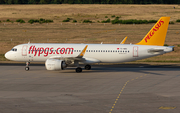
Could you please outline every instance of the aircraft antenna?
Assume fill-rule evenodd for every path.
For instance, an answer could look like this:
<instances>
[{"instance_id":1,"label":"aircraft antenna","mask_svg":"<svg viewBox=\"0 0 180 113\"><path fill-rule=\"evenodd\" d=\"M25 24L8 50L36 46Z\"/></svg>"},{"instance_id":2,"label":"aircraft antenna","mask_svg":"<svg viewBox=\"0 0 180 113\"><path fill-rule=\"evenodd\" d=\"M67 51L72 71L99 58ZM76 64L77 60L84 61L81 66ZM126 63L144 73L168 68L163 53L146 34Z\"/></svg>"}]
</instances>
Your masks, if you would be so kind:
<instances>
[{"instance_id":1,"label":"aircraft antenna","mask_svg":"<svg viewBox=\"0 0 180 113\"><path fill-rule=\"evenodd\" d=\"M28 43L29 45L30 43L30 38Z\"/></svg>"}]
</instances>

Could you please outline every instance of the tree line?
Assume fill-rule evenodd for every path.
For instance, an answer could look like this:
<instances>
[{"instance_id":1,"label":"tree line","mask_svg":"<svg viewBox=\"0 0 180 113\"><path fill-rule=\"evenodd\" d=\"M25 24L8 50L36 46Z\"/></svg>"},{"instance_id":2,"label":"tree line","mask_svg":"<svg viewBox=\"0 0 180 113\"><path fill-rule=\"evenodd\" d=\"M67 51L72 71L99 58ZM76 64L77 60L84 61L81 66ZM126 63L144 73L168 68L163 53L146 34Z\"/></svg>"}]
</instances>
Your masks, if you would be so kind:
<instances>
[{"instance_id":1,"label":"tree line","mask_svg":"<svg viewBox=\"0 0 180 113\"><path fill-rule=\"evenodd\" d=\"M180 0L0 0L0 4L180 4Z\"/></svg>"}]
</instances>

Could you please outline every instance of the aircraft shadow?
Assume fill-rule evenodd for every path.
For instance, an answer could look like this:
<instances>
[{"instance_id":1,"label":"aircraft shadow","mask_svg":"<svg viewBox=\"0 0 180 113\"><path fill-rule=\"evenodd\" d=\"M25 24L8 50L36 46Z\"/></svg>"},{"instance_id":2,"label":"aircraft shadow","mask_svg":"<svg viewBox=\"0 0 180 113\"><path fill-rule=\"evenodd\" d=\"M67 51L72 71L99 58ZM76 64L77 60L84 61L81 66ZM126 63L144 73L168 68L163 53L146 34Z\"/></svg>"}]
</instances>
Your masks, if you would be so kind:
<instances>
[{"instance_id":1,"label":"aircraft shadow","mask_svg":"<svg viewBox=\"0 0 180 113\"><path fill-rule=\"evenodd\" d=\"M153 73L156 71L167 71L174 70L172 71L180 70L180 65L175 64L159 65L142 64L115 64L109 65L109 64L107 65L92 65L92 69L90 70L86 70L84 69L84 65L80 65L81 68L82 66L83 72L82 70L82 74L85 73L90 73L107 72L138 72L146 74L155 74L162 75L158 73ZM0 66L24 66L25 68L25 64L23 63L0 63ZM61 73L75 73L75 68L77 67L69 67L64 70L60 71L56 71L56 72ZM45 64L31 64L30 67L33 66L45 66Z\"/></svg>"}]
</instances>

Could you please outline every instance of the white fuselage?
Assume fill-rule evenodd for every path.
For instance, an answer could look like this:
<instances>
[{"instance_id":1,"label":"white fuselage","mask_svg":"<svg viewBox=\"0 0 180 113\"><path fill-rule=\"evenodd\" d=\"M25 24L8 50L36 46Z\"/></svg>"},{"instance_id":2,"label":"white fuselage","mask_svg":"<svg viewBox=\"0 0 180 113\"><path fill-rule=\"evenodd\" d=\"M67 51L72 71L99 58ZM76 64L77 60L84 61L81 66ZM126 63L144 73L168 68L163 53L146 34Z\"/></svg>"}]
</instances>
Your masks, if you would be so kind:
<instances>
[{"instance_id":1,"label":"white fuselage","mask_svg":"<svg viewBox=\"0 0 180 113\"><path fill-rule=\"evenodd\" d=\"M170 52L174 49L172 47L160 46L139 45L116 44L45 44L32 43L28 44L23 44L15 46L12 50L6 53L5 56L7 59L15 61L34 62L45 62L47 59L55 57L65 58L72 57L77 57L82 51L86 45L88 45L88 46L85 53L83 57L85 60L81 62L84 63L114 63L127 62L146 58L163 54L169 52ZM153 49L162 50L164 51L158 52L150 52L148 51Z\"/></svg>"}]
</instances>

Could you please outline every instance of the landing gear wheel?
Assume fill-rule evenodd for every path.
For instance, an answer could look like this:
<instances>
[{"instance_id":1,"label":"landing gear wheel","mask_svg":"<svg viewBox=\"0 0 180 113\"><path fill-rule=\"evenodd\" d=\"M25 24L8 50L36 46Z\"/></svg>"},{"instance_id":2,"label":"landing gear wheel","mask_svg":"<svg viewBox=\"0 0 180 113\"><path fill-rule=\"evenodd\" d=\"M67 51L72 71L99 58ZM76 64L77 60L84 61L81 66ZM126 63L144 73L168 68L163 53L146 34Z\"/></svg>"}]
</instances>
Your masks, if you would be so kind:
<instances>
[{"instance_id":1,"label":"landing gear wheel","mask_svg":"<svg viewBox=\"0 0 180 113\"><path fill-rule=\"evenodd\" d=\"M28 71L29 71L29 67L25 67L25 70Z\"/></svg>"},{"instance_id":2,"label":"landing gear wheel","mask_svg":"<svg viewBox=\"0 0 180 113\"><path fill-rule=\"evenodd\" d=\"M25 70L28 71L29 71L29 68L30 62L26 62L26 65Z\"/></svg>"},{"instance_id":3,"label":"landing gear wheel","mask_svg":"<svg viewBox=\"0 0 180 113\"><path fill-rule=\"evenodd\" d=\"M90 70L91 69L91 65L87 65L89 64L85 65L85 68L86 70Z\"/></svg>"},{"instance_id":4,"label":"landing gear wheel","mask_svg":"<svg viewBox=\"0 0 180 113\"><path fill-rule=\"evenodd\" d=\"M82 68L81 67L77 67L76 70L77 74L78 73L82 72Z\"/></svg>"}]
</instances>

